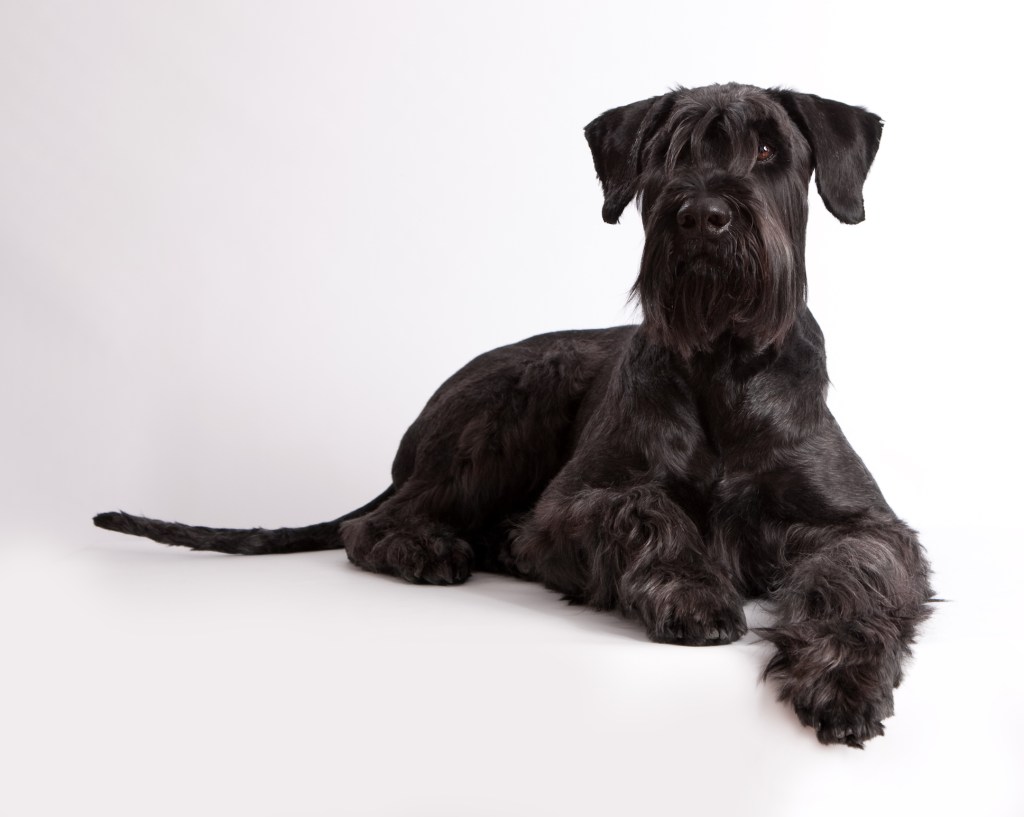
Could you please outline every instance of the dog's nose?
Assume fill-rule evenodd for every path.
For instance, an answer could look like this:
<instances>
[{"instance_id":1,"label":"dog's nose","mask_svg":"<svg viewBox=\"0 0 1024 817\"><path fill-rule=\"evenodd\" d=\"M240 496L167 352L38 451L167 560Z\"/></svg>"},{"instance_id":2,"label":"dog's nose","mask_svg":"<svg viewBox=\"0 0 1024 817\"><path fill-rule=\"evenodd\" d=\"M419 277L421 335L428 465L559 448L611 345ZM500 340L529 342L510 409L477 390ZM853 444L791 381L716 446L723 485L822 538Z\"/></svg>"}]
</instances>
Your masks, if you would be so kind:
<instances>
[{"instance_id":1,"label":"dog's nose","mask_svg":"<svg viewBox=\"0 0 1024 817\"><path fill-rule=\"evenodd\" d=\"M726 201L718 197L709 196L694 199L684 204L677 212L677 221L684 234L715 236L724 232L728 227L732 219L731 211Z\"/></svg>"}]
</instances>

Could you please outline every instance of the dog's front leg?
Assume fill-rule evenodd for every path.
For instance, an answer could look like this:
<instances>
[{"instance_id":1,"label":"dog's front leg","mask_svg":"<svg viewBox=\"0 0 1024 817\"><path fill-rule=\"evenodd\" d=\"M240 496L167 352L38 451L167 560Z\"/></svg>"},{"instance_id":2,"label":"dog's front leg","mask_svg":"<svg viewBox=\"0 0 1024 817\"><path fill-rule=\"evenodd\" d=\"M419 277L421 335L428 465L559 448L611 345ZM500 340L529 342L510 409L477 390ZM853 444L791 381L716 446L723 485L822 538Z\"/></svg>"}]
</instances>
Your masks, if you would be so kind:
<instances>
[{"instance_id":1,"label":"dog's front leg","mask_svg":"<svg viewBox=\"0 0 1024 817\"><path fill-rule=\"evenodd\" d=\"M628 616L639 619L653 641L691 645L713 645L733 642L747 632L741 598L731 572L710 557L695 523L663 487L653 481L595 488L566 478L564 474L551 485L521 529L512 550L520 571L565 594L569 600L602 609L618 608Z\"/></svg>"},{"instance_id":2,"label":"dog's front leg","mask_svg":"<svg viewBox=\"0 0 1024 817\"><path fill-rule=\"evenodd\" d=\"M711 555L693 522L677 507L678 515L660 514L652 516L656 521L635 529L635 535L619 540L624 554L624 569L617 581L621 610L643 622L652 641L697 646L726 644L738 640L747 630L742 599L734 577L726 566Z\"/></svg>"},{"instance_id":3,"label":"dog's front leg","mask_svg":"<svg viewBox=\"0 0 1024 817\"><path fill-rule=\"evenodd\" d=\"M903 660L908 656L918 625L927 617L930 592L927 564L914 532L893 516L885 514L867 521L819 526L793 525L787 533L787 549L795 555L783 579L771 596L778 614L777 625L762 632L778 649L764 673L778 682L780 699L791 701L803 725L814 727L820 742L862 747L863 742L884 732L882 721L893 714L893 690L901 681Z\"/></svg>"}]
</instances>

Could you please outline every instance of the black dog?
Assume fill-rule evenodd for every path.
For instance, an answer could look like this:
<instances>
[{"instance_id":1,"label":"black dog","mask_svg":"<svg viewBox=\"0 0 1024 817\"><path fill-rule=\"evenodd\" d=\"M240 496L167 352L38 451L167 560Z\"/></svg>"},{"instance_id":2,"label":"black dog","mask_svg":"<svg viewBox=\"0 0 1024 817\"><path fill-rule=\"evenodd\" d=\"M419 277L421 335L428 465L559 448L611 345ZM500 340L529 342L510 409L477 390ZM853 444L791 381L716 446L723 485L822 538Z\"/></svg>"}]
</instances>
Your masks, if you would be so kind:
<instances>
[{"instance_id":1,"label":"black dog","mask_svg":"<svg viewBox=\"0 0 1024 817\"><path fill-rule=\"evenodd\" d=\"M822 742L857 746L882 732L916 628L928 615L929 569L915 533L895 516L825 405L827 379L822 334L805 304L804 251L808 185L813 169L825 207L845 224L863 220L862 187L878 146L882 121L861 108L796 92L729 85L676 91L608 111L584 129L605 195L604 220L614 224L633 197L639 200L647 239L634 292L644 309L640 326L546 334L489 352L472 361L442 385L404 436L393 465L393 485L372 503L333 522L297 529L239 531L183 526L115 513L97 515L96 525L195 549L254 554L344 547L357 566L416 582L453 584L465 581L474 567L539 580L571 601L635 616L655 641L692 645L728 644L745 633L744 599L765 597L777 611L777 625L762 632L778 648L765 671Z\"/></svg>"}]
</instances>

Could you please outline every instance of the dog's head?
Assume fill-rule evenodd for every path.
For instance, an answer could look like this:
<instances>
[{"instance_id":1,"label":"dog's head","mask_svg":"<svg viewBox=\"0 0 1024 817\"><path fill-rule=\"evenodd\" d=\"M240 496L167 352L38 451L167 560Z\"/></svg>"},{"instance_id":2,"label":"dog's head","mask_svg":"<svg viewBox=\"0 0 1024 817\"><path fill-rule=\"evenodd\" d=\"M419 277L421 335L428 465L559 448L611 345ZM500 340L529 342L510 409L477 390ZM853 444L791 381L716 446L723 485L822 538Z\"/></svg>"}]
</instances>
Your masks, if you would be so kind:
<instances>
[{"instance_id":1,"label":"dog's head","mask_svg":"<svg viewBox=\"0 0 1024 817\"><path fill-rule=\"evenodd\" d=\"M748 339L759 349L780 341L788 332L805 300L804 242L807 217L807 191L813 169L825 207L844 224L864 220L862 187L880 141L882 120L865 110L808 94L731 84L676 91L608 111L586 126L585 132L605 195L604 220L615 224L628 203L637 196L647 238L634 295L640 299L646 322L663 341L677 346L686 354L707 349L727 331Z\"/></svg>"}]
</instances>

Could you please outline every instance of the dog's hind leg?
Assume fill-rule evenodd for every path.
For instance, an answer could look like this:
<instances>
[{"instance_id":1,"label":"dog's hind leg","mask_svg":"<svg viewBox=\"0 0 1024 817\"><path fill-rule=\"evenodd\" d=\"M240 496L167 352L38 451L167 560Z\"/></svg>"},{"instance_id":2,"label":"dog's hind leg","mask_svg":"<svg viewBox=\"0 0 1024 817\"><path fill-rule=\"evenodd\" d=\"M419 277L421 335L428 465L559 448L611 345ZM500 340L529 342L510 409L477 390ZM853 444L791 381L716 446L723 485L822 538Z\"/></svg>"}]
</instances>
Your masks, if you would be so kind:
<instances>
[{"instance_id":1,"label":"dog's hind leg","mask_svg":"<svg viewBox=\"0 0 1024 817\"><path fill-rule=\"evenodd\" d=\"M572 429L581 402L597 374L630 327L622 329L552 333L488 352L471 362L441 386L403 438L393 465L395 494L374 511L341 526L342 541L351 561L360 567L418 583L453 584L465 581L475 565L493 568L502 561L495 551L493 531L510 517L527 509L565 461L572 447Z\"/></svg>"},{"instance_id":2,"label":"dog's hind leg","mask_svg":"<svg viewBox=\"0 0 1024 817\"><path fill-rule=\"evenodd\" d=\"M770 596L779 617L775 626L760 633L779 648L765 669L765 676L777 680L780 698L793 704L802 723L815 729L820 742L862 747L864 741L884 733L883 720L893 714L893 690L901 681L903 661L909 654L918 626L930 613L927 603L932 594L928 578L928 567L914 532L894 517L847 525L791 527L787 539L795 557L781 582Z\"/></svg>"}]
</instances>

